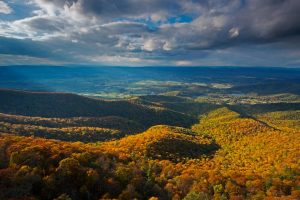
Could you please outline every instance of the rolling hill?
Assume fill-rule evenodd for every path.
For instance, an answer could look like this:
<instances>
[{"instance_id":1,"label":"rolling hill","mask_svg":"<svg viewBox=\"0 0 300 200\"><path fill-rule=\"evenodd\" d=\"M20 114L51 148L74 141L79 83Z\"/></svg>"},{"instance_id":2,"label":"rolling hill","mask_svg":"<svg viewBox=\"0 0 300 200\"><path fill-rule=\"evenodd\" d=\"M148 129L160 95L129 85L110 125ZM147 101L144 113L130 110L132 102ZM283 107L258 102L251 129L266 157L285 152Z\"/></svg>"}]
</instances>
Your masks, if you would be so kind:
<instances>
[{"instance_id":1,"label":"rolling hill","mask_svg":"<svg viewBox=\"0 0 300 200\"><path fill-rule=\"evenodd\" d=\"M143 133L132 136L129 136L116 141L109 142L102 144L102 148L108 152L112 153L114 152L121 155L133 155L139 157L148 157L152 159L169 160L175 161L175 162L193 158L200 158L203 156L209 156L218 149L218 145L210 138L203 135L197 134L189 129L177 127L162 125L157 126L153 126Z\"/></svg>"},{"instance_id":2,"label":"rolling hill","mask_svg":"<svg viewBox=\"0 0 300 200\"><path fill-rule=\"evenodd\" d=\"M112 116L124 118L139 123L146 127L159 124L163 124L187 127L195 122L195 118L185 114L160 107L151 107L127 101L107 101L89 98L73 94L65 93L32 92L1 89L0 92L0 112L3 113L15 115L21 115L34 117L57 118L84 117L108 117Z\"/></svg>"},{"instance_id":3,"label":"rolling hill","mask_svg":"<svg viewBox=\"0 0 300 200\"><path fill-rule=\"evenodd\" d=\"M195 132L204 133L213 136L220 145L225 145L232 142L236 141L245 136L249 135L253 135L265 132L269 130L275 130L266 124L252 118L246 117L234 111L233 111L226 107L223 107L210 112L208 114L201 116L199 123L194 125L192 128Z\"/></svg>"},{"instance_id":4,"label":"rolling hill","mask_svg":"<svg viewBox=\"0 0 300 200\"><path fill-rule=\"evenodd\" d=\"M234 200L251 199L300 199L300 179L299 158L300 154L299 103L285 103L235 104L199 102L190 98L160 95L147 95L126 100L110 101L90 98L74 94L64 93L32 92L0 89L0 199L43 199L47 200L60 199L86 200L97 199L118 199L127 200L136 199L163 200L230 199Z\"/></svg>"},{"instance_id":5,"label":"rolling hill","mask_svg":"<svg viewBox=\"0 0 300 200\"><path fill-rule=\"evenodd\" d=\"M226 107L208 112L200 118L199 122L190 129L179 127L163 125L154 126L141 133L124 137L110 141L91 143L69 142L31 137L23 137L7 134L3 129L0 138L0 199L75 199L122 199L126 200L137 199L167 199L242 199L300 199L299 184L300 171L299 167L300 139L300 133L294 126L299 123L298 111L280 111L267 113L258 116L259 120L241 114ZM48 118L31 118L18 116L17 121L11 127L24 124L28 119L28 129L35 119L39 123L50 123ZM59 118L53 125L53 129L66 129L61 126L65 119ZM6 123L11 123L16 117L2 114L2 119L6 119ZM76 122L71 120L66 125L70 125ZM16 134L22 130L17 126Z\"/></svg>"}]
</instances>

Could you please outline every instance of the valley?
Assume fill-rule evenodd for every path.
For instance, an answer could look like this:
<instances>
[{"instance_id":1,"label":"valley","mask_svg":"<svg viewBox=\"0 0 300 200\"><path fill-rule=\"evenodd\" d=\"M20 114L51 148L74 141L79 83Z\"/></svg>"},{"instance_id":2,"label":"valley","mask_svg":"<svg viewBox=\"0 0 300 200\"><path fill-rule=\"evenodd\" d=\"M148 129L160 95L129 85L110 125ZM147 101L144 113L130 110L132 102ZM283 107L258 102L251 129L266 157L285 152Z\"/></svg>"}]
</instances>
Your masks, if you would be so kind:
<instances>
[{"instance_id":1,"label":"valley","mask_svg":"<svg viewBox=\"0 0 300 200\"><path fill-rule=\"evenodd\" d=\"M84 96L72 93L0 89L0 151L1 164L0 173L0 199L153 199L272 199L276 198L287 199L300 199L300 170L299 166L300 148L299 114L300 106L298 94L243 95L217 94L194 97L171 92L165 94L134 96L118 99L101 99L92 95Z\"/></svg>"}]
</instances>

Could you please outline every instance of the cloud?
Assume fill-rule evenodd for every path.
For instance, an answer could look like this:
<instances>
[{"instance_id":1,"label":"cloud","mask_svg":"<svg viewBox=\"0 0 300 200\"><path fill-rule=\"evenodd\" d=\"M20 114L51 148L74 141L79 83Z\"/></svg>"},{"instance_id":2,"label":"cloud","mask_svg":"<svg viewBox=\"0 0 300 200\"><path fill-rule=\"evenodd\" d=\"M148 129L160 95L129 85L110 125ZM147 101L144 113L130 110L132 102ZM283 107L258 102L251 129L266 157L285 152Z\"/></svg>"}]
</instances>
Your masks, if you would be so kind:
<instances>
[{"instance_id":1,"label":"cloud","mask_svg":"<svg viewBox=\"0 0 300 200\"><path fill-rule=\"evenodd\" d=\"M20 55L1 54L0 55L0 66L19 65L55 65L62 64L62 62L58 62L45 58L40 58L28 56ZM67 64L69 63L65 63L63 64Z\"/></svg>"},{"instance_id":2,"label":"cloud","mask_svg":"<svg viewBox=\"0 0 300 200\"><path fill-rule=\"evenodd\" d=\"M142 48L143 50L148 51L153 51L161 48L162 46L162 41L160 40L152 39L149 39L145 40L143 45Z\"/></svg>"},{"instance_id":3,"label":"cloud","mask_svg":"<svg viewBox=\"0 0 300 200\"><path fill-rule=\"evenodd\" d=\"M281 49L281 57L288 57L291 48L298 52L300 47L294 47L300 40L300 1L294 0L208 0L188 0L184 1L176 0L93 0L31 0L23 4L23 10L30 6L30 13L26 16L15 16L15 20L8 20L0 15L0 40L8 40L0 45L0 53L49 59L58 62L113 63L130 63L134 65L155 64L176 64L190 62L185 65L210 64L230 64L228 58L232 58L231 64L243 64L240 58L230 54L238 54L243 58L245 63L268 63L260 59L253 59L252 54L260 57L256 52L262 53L261 49L277 47ZM4 8L1 4L9 6L0 0L0 9ZM249 51L248 47L255 47L256 51ZM39 51L44 51L45 55L38 54ZM281 63L288 63L284 58ZM242 52L237 52L232 49L238 49ZM19 15L14 11L12 15ZM18 45L23 48L18 50ZM251 62L247 59L252 58ZM291 59L295 59L292 55Z\"/></svg>"},{"instance_id":4,"label":"cloud","mask_svg":"<svg viewBox=\"0 0 300 200\"><path fill-rule=\"evenodd\" d=\"M165 1L155 0L150 1L148 0L142 0L138 1L134 0L108 0L110 1L104 0L35 0L35 3L40 7L45 10L49 13L54 13L66 9L70 9L82 14L92 16L98 16L102 18L109 18L114 17L118 18L122 17L141 18L151 16L158 19L165 15L173 11L174 12L181 8L180 1L164 0Z\"/></svg>"},{"instance_id":5,"label":"cloud","mask_svg":"<svg viewBox=\"0 0 300 200\"><path fill-rule=\"evenodd\" d=\"M300 8L300 1L288 0L283 1L279 0L280 1L264 0L266 1L252 0L254 1L249 1L247 6L240 10L239 14L237 15L241 20L242 24L239 25L246 29L251 33L252 37L260 38L268 40L275 40L283 37L290 36L300 35L300 14L298 11Z\"/></svg>"},{"instance_id":6,"label":"cloud","mask_svg":"<svg viewBox=\"0 0 300 200\"><path fill-rule=\"evenodd\" d=\"M178 60L180 61L176 61L175 64L177 66L189 66L193 65L193 62L185 60Z\"/></svg>"},{"instance_id":7,"label":"cloud","mask_svg":"<svg viewBox=\"0 0 300 200\"><path fill-rule=\"evenodd\" d=\"M235 38L239 36L240 32L239 34L240 30L237 28L232 28L229 30L229 34L231 38Z\"/></svg>"},{"instance_id":8,"label":"cloud","mask_svg":"<svg viewBox=\"0 0 300 200\"><path fill-rule=\"evenodd\" d=\"M12 13L12 9L10 8L8 4L3 1L0 1L0 14L3 13L4 14L8 14Z\"/></svg>"}]
</instances>

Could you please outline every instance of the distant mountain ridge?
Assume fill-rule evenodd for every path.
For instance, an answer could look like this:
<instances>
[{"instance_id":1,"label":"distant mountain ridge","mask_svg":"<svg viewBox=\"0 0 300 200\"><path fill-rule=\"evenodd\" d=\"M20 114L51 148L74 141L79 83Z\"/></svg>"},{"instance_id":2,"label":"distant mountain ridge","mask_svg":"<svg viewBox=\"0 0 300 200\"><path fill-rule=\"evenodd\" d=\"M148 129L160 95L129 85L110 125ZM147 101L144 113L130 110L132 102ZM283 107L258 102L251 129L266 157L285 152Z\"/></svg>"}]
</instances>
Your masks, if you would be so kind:
<instances>
[{"instance_id":1,"label":"distant mountain ridge","mask_svg":"<svg viewBox=\"0 0 300 200\"><path fill-rule=\"evenodd\" d=\"M188 115L168 109L157 107L151 107L139 104L124 100L122 101L110 101L94 99L74 94L68 93L31 92L15 90L0 89L0 112L8 114L29 116L34 117L40 117L53 118L57 117L61 118L80 117L99 117L116 116L135 121L147 127L154 125L161 124L173 125L187 127L194 123L196 119Z\"/></svg>"}]
</instances>

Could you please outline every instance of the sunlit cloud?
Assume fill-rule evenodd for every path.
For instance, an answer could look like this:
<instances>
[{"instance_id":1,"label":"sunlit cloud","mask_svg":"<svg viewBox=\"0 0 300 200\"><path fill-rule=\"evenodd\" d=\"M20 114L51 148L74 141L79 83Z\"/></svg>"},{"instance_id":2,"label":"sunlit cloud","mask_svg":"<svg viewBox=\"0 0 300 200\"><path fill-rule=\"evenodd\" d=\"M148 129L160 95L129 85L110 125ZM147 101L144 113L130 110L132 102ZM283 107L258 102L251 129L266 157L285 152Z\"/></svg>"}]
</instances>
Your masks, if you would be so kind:
<instances>
[{"instance_id":1,"label":"sunlit cloud","mask_svg":"<svg viewBox=\"0 0 300 200\"><path fill-rule=\"evenodd\" d=\"M9 14L13 11L12 10L8 4L3 1L0 1L0 13L5 14Z\"/></svg>"}]
</instances>

